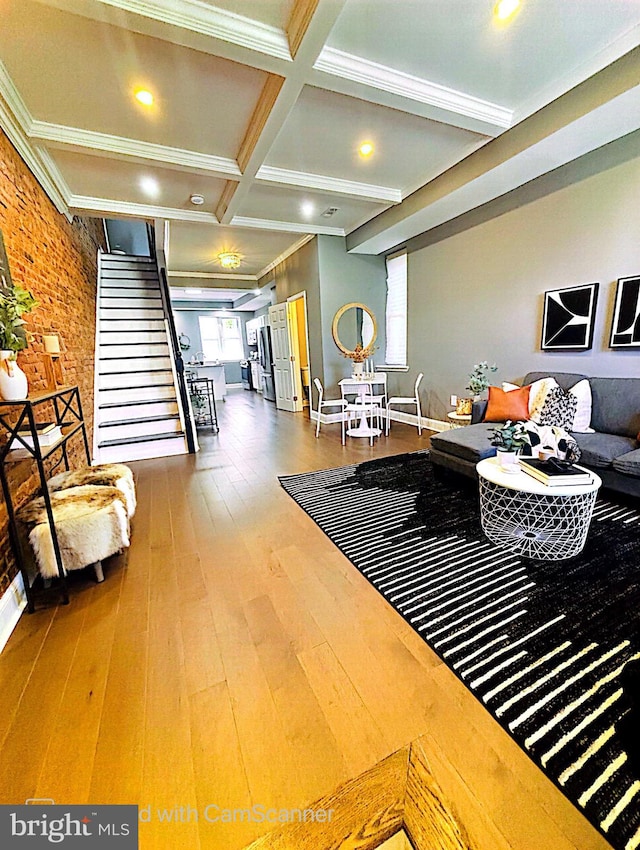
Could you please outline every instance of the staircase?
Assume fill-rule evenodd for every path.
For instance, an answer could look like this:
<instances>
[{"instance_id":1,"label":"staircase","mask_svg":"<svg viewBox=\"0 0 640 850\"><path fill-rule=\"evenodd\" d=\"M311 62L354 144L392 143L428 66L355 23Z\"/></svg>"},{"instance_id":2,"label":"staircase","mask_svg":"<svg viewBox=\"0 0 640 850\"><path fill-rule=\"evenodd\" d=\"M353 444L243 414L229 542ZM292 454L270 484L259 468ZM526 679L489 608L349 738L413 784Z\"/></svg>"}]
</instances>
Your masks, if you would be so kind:
<instances>
[{"instance_id":1,"label":"staircase","mask_svg":"<svg viewBox=\"0 0 640 850\"><path fill-rule=\"evenodd\" d=\"M157 267L150 258L102 253L100 260L96 356L94 462L99 463L127 461L186 453L187 447L175 384L175 373L164 316Z\"/></svg>"}]
</instances>

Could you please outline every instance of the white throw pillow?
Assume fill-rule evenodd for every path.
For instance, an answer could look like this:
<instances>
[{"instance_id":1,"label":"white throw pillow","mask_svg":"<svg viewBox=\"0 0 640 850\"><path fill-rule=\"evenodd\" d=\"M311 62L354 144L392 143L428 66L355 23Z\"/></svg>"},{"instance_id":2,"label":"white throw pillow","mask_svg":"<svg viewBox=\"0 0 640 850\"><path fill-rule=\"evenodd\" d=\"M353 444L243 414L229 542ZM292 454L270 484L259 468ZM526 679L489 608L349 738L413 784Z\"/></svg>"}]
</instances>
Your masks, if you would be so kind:
<instances>
[{"instance_id":1,"label":"white throw pillow","mask_svg":"<svg viewBox=\"0 0 640 850\"><path fill-rule=\"evenodd\" d=\"M558 386L554 378L550 377L545 377L531 384L529 400L529 418L537 422L540 413L545 403L549 390ZM516 385L503 381L502 386L503 391L507 392L520 388Z\"/></svg>"},{"instance_id":2,"label":"white throw pillow","mask_svg":"<svg viewBox=\"0 0 640 850\"><path fill-rule=\"evenodd\" d=\"M592 411L592 395L590 385L588 379L584 379L579 382L569 389L569 393L576 397L578 401L578 405L571 429L571 431L579 433L594 433L594 429L590 428L590 423Z\"/></svg>"}]
</instances>

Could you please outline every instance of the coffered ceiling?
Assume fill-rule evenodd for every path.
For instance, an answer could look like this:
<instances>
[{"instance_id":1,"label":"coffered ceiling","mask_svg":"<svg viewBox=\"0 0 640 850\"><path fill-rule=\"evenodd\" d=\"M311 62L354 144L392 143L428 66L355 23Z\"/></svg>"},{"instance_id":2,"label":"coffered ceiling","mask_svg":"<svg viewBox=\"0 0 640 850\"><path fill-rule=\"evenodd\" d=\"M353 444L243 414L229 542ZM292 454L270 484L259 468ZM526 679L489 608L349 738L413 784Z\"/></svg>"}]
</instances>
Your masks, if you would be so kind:
<instances>
[{"instance_id":1,"label":"coffered ceiling","mask_svg":"<svg viewBox=\"0 0 640 850\"><path fill-rule=\"evenodd\" d=\"M494 16L494 0L97 0L0 0L0 123L62 212L169 220L169 271L189 276L189 285L218 286L224 274L242 290L314 233L346 236L349 250L379 253L502 195L544 173L640 128L640 0L524 0L510 22L500 24ZM234 250L243 257L239 270L225 273L216 257L221 250ZM153 106L142 106L133 94L142 87L153 95ZM374 145L370 157L358 153L363 141ZM190 203L194 192L205 197L200 207Z\"/></svg>"}]
</instances>

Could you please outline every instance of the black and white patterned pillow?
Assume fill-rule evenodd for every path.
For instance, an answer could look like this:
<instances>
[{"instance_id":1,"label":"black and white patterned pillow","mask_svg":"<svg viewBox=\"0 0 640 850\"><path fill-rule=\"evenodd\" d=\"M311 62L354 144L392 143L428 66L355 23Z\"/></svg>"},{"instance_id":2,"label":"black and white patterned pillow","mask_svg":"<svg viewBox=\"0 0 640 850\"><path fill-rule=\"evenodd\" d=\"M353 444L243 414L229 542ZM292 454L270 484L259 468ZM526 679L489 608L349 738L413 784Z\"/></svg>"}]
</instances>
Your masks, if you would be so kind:
<instances>
[{"instance_id":1,"label":"black and white patterned pillow","mask_svg":"<svg viewBox=\"0 0 640 850\"><path fill-rule=\"evenodd\" d=\"M550 425L562 428L570 431L576 414L578 403L576 396L564 390L560 386L554 387L549 390L543 406L539 414L538 421L539 425Z\"/></svg>"}]
</instances>

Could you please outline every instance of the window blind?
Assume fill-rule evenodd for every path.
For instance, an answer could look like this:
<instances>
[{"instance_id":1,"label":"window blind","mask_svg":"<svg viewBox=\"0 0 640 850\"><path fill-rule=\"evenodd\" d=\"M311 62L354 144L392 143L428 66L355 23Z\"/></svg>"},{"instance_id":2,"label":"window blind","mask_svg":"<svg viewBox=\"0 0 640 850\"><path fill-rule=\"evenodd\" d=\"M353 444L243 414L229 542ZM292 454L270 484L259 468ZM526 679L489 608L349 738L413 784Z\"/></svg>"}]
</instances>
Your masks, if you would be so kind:
<instances>
[{"instance_id":1,"label":"window blind","mask_svg":"<svg viewBox=\"0 0 640 850\"><path fill-rule=\"evenodd\" d=\"M407 254L405 253L394 257L387 260L386 339L385 360L388 365L407 366Z\"/></svg>"}]
</instances>

